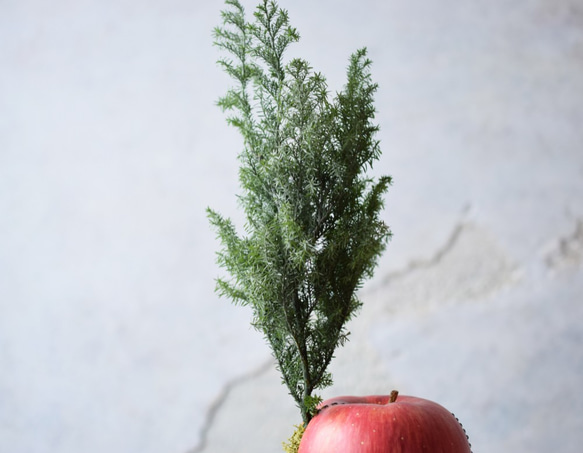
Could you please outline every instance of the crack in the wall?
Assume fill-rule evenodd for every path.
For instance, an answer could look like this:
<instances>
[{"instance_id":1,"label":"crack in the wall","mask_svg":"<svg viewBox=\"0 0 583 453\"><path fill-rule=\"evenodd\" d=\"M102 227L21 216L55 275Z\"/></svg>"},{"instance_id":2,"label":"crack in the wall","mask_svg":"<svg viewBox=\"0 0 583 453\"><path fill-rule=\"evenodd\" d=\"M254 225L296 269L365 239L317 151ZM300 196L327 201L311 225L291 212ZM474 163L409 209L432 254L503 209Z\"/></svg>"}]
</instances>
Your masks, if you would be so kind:
<instances>
[{"instance_id":1,"label":"crack in the wall","mask_svg":"<svg viewBox=\"0 0 583 453\"><path fill-rule=\"evenodd\" d=\"M578 266L583 260L583 221L577 220L574 230L571 234L559 238L554 244L552 249L547 255L545 261L547 266L554 270L563 270Z\"/></svg>"},{"instance_id":2,"label":"crack in the wall","mask_svg":"<svg viewBox=\"0 0 583 453\"><path fill-rule=\"evenodd\" d=\"M461 221L453 227L454 228L445 242L430 258L424 259L413 259L404 267L388 273L379 280L375 285L364 291L366 293L371 292L375 292L390 284L394 280L398 279L418 270L429 268L438 265L444 258L455 246L458 242L460 237L466 226L465 221Z\"/></svg>"},{"instance_id":3,"label":"crack in the wall","mask_svg":"<svg viewBox=\"0 0 583 453\"><path fill-rule=\"evenodd\" d=\"M398 270L386 276L384 280L387 282L391 279L398 278L417 270L432 267L438 265L454 248L457 244L463 231L466 227L466 222L461 222L455 225L453 230L443 246L436 251L433 256L427 259L413 259L404 269Z\"/></svg>"},{"instance_id":4,"label":"crack in the wall","mask_svg":"<svg viewBox=\"0 0 583 453\"><path fill-rule=\"evenodd\" d=\"M206 413L204 422L199 433L199 444L187 452L188 453L202 453L206 449L208 441L208 436L217 415L234 389L242 384L259 377L273 366L273 359L270 359L255 369L245 375L239 376L229 381L225 384L220 392L208 409Z\"/></svg>"},{"instance_id":5,"label":"crack in the wall","mask_svg":"<svg viewBox=\"0 0 583 453\"><path fill-rule=\"evenodd\" d=\"M474 300L480 300L489 295L520 280L521 276L520 266L513 262L488 231L473 223L462 219L455 225L444 243L427 258L413 260L401 269L388 273L375 285L364 292L363 296L379 299L378 307L387 312L424 311L437 309L445 304L463 303ZM385 296L389 291L391 296Z\"/></svg>"}]
</instances>

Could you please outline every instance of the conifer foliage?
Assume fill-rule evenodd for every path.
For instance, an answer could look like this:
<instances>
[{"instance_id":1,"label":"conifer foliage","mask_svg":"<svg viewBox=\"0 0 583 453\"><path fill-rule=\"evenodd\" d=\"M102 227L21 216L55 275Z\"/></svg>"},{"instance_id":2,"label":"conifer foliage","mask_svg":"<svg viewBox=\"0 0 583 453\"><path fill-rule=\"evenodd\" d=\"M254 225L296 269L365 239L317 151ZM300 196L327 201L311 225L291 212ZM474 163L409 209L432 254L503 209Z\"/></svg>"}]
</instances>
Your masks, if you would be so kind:
<instances>
[{"instance_id":1,"label":"conifer foliage","mask_svg":"<svg viewBox=\"0 0 583 453\"><path fill-rule=\"evenodd\" d=\"M347 341L346 324L362 304L355 293L370 276L390 236L390 229L378 216L383 207L383 196L391 182L391 177L370 178L366 173L380 156L379 141L374 139L379 127L373 123L375 111L372 98L378 86L371 81L369 60L365 49L358 50L349 59L347 82L343 90L330 99L325 78L302 59L284 60L289 45L299 40L299 33L289 25L288 13L271 0L264 0L256 9L252 21L247 21L243 6L236 0L227 0L222 16L223 24L214 30L215 44L229 55L218 63L236 84L217 103L229 113L228 122L240 131L245 145L239 155L241 192L239 201L246 217L243 234L238 233L233 222L208 208L208 217L222 244L217 260L230 277L217 279L217 292L235 303L252 307L254 327L262 332L271 348L284 382L301 411L305 425L312 418L318 399L313 392L333 383L328 368L336 348Z\"/></svg>"}]
</instances>

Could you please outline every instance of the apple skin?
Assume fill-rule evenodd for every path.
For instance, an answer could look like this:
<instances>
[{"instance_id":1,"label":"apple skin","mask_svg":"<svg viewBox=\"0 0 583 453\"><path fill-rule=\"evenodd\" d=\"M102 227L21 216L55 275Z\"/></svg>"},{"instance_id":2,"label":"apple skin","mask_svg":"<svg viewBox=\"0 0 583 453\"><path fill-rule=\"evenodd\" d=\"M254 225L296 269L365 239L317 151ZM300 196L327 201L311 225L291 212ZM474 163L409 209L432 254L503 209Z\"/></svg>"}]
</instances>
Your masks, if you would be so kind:
<instances>
[{"instance_id":1,"label":"apple skin","mask_svg":"<svg viewBox=\"0 0 583 453\"><path fill-rule=\"evenodd\" d=\"M395 391L392 399L389 395L381 396L377 395L358 397L353 396L332 398L319 404L319 411L308 424L301 441L298 453L471 453L471 448L464 430L453 414L439 404L425 399L409 396L398 396Z\"/></svg>"}]
</instances>

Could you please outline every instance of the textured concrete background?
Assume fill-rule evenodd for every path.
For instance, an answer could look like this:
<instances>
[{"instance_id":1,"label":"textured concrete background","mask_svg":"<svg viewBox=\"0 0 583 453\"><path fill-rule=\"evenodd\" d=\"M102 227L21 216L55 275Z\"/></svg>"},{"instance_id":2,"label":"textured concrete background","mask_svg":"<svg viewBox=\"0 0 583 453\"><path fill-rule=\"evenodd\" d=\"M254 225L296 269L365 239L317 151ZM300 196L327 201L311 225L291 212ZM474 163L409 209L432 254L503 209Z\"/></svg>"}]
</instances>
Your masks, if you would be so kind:
<instances>
[{"instance_id":1,"label":"textured concrete background","mask_svg":"<svg viewBox=\"0 0 583 453\"><path fill-rule=\"evenodd\" d=\"M70 1L6 0L0 1L0 451L14 453L98 453L276 452L300 418L275 371L261 336L249 328L249 313L214 296L214 252L218 247L203 212L207 204L241 221L234 197L238 190L236 157L242 142L213 104L230 82L214 64L219 55L211 45L211 29L219 22L220 1ZM579 0L528 0L483 2L282 0L303 39L291 52L306 58L327 76L332 92L341 87L349 53L366 45L374 62L373 77L380 85L376 101L384 154L375 171L391 174L396 182L387 197L385 217L395 235L374 276L361 293L365 308L350 327L352 338L333 363L335 385L322 396L400 391L438 401L457 414L470 434L474 452L579 452L583 441L583 240L583 6ZM250 13L256 3L244 1Z\"/></svg>"}]
</instances>

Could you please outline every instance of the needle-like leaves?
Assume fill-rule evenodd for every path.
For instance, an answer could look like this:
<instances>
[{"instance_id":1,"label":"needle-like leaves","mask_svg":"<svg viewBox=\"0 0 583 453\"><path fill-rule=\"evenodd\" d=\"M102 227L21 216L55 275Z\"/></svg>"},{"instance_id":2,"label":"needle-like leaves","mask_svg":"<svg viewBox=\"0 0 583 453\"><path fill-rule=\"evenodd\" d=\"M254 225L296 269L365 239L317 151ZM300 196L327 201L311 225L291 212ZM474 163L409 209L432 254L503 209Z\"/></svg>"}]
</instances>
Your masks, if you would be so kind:
<instances>
[{"instance_id":1,"label":"needle-like leaves","mask_svg":"<svg viewBox=\"0 0 583 453\"><path fill-rule=\"evenodd\" d=\"M304 60L296 59L287 62L284 58L286 49L300 38L298 32L290 26L288 13L271 0L263 0L256 10L251 23L247 21L243 7L238 0L226 0L228 9L222 13L223 25L214 30L215 44L231 55L218 63L237 83L217 102L222 109L234 113L227 121L240 130L245 143L240 154L240 204L246 215L245 235L239 235L231 221L209 208L208 214L222 244L217 260L231 277L217 280L217 293L253 309L253 326L263 333L272 350L283 380L300 409L305 423L312 417L317 399L312 393L331 384L332 378L327 370L336 348L346 342L348 334L345 326L361 305L356 293L373 271L390 235L390 230L380 217L384 194L392 180L387 176L374 180L365 173L380 156L380 148L375 136L379 128L373 121L375 112L373 97L377 87L371 80L369 59L364 48L351 55L345 89L330 100L325 79Z\"/></svg>"}]
</instances>

